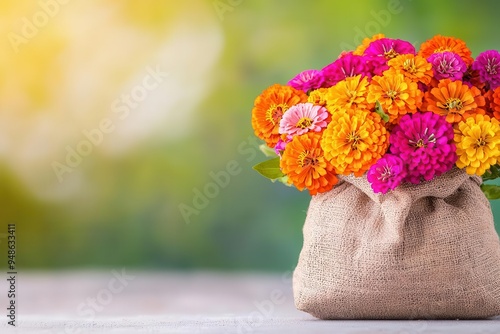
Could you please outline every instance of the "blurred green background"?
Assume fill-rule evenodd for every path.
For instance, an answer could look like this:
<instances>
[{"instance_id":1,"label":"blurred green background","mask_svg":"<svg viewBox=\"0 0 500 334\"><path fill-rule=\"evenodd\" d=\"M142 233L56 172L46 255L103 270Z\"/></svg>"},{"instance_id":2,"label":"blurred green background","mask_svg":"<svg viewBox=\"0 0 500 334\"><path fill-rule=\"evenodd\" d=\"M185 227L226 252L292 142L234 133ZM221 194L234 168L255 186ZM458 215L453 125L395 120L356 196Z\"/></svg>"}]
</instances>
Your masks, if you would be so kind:
<instances>
[{"instance_id":1,"label":"blurred green background","mask_svg":"<svg viewBox=\"0 0 500 334\"><path fill-rule=\"evenodd\" d=\"M418 1L414 0L342 1L188 0L182 1L134 0L10 1L0 3L2 34L0 53L0 162L1 254L5 253L5 235L8 222L17 225L18 268L78 268L120 266L147 268L190 268L284 270L294 267L302 244L301 230L310 195L260 178L250 167L264 159L257 149L250 123L250 115L254 98L265 88L274 83L285 83L301 70L322 67L334 60L343 49L354 47L364 38L380 32L390 37L408 40L417 45L437 34L454 36L465 40L475 56L486 49L500 49L500 41L496 35L500 1ZM114 128L100 137L95 132L104 119ZM89 153L80 159L73 157L68 166L67 152L79 149ZM94 134L96 143L89 148L82 144L86 139L83 131ZM497 230L500 230L500 201L493 204ZM212 198L202 198L198 192L206 193Z\"/></svg>"}]
</instances>

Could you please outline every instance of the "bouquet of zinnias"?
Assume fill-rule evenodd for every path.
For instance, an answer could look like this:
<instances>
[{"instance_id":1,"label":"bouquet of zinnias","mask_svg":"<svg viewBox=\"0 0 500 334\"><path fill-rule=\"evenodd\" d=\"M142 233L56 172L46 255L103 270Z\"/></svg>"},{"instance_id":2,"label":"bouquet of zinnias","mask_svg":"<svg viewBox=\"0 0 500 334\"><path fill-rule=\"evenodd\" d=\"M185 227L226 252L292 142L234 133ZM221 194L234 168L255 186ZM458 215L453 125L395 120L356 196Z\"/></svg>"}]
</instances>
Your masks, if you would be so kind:
<instances>
[{"instance_id":1,"label":"bouquet of zinnias","mask_svg":"<svg viewBox=\"0 0 500 334\"><path fill-rule=\"evenodd\" d=\"M380 34L366 39L355 51L344 52L334 61L320 70L307 70L300 73L285 85L276 84L266 89L256 98L252 114L252 124L256 135L266 143L268 155L273 148L277 156L253 167L266 177L293 185L300 190L308 189L311 195L330 191L338 182L338 175L365 175L375 193L386 193L404 183L419 184L433 179L457 166L468 174L482 176L484 180L494 179L500 175L500 53L495 50L484 51L475 60L463 40L438 35L423 43L418 51L408 41L386 38ZM481 188L488 198L500 198L499 186L482 184Z\"/></svg>"}]
</instances>

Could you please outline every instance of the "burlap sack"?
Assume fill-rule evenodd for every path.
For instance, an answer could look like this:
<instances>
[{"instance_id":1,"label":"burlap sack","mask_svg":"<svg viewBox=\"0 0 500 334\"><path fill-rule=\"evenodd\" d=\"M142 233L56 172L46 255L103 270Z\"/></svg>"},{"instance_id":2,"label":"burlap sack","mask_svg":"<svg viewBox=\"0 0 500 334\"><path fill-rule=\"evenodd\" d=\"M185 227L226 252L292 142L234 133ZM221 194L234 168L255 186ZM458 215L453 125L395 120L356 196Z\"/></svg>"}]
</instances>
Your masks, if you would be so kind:
<instances>
[{"instance_id":1,"label":"burlap sack","mask_svg":"<svg viewBox=\"0 0 500 334\"><path fill-rule=\"evenodd\" d=\"M431 181L418 185L405 185L385 195L374 194L366 178L343 177L339 184L330 192L313 196L308 211L303 231L304 243L293 279L293 288L296 307L321 319L461 319L487 318L500 314L500 242L494 226L490 205L480 189L480 178L467 175L462 170L455 169Z\"/></svg>"}]
</instances>

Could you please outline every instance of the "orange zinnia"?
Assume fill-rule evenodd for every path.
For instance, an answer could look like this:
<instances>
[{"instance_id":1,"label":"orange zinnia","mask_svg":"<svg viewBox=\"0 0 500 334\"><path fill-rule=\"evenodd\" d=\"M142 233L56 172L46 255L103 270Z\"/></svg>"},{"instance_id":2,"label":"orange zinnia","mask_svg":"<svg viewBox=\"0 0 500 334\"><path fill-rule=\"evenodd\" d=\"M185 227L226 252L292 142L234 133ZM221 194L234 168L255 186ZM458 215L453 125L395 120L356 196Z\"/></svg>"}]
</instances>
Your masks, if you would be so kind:
<instances>
[{"instance_id":1,"label":"orange zinnia","mask_svg":"<svg viewBox=\"0 0 500 334\"><path fill-rule=\"evenodd\" d=\"M489 103L489 107L490 111L494 118L495 118L500 121L500 87L498 87L493 91L488 91L485 96L486 96Z\"/></svg>"},{"instance_id":2,"label":"orange zinnia","mask_svg":"<svg viewBox=\"0 0 500 334\"><path fill-rule=\"evenodd\" d=\"M430 84L433 74L432 64L430 63L424 58L420 56L411 54L404 54L396 57L388 61L388 65L391 69L401 73L407 78L414 82L420 82L426 85Z\"/></svg>"},{"instance_id":3,"label":"orange zinnia","mask_svg":"<svg viewBox=\"0 0 500 334\"><path fill-rule=\"evenodd\" d=\"M359 45L353 53L353 55L363 55L364 52L372 42L386 37L385 36L384 34L377 34L369 38L364 38L361 45Z\"/></svg>"},{"instance_id":4,"label":"orange zinnia","mask_svg":"<svg viewBox=\"0 0 500 334\"><path fill-rule=\"evenodd\" d=\"M320 145L321 133L310 132L299 136L294 136L292 141L287 144L283 153L280 163L281 170L288 178L288 183L292 184L302 191L307 188L312 196L313 195L331 190L338 180L335 174L333 166L325 159L323 151Z\"/></svg>"},{"instance_id":5,"label":"orange zinnia","mask_svg":"<svg viewBox=\"0 0 500 334\"><path fill-rule=\"evenodd\" d=\"M379 102L386 113L388 113L390 118L389 122L393 124L397 124L402 116L408 113L415 113L422 103L423 94L418 87L417 83L413 82L401 73L390 71L386 71L383 76L374 76L369 87L369 92L366 100L371 103Z\"/></svg>"},{"instance_id":6,"label":"orange zinnia","mask_svg":"<svg viewBox=\"0 0 500 334\"><path fill-rule=\"evenodd\" d=\"M345 112L337 112L332 115L332 120L324 131L321 143L325 156L331 163L338 174L348 175L352 173L358 177L362 175L379 159L384 155L388 148L389 144L389 135L380 116L368 110L359 110L353 114Z\"/></svg>"},{"instance_id":7,"label":"orange zinnia","mask_svg":"<svg viewBox=\"0 0 500 334\"><path fill-rule=\"evenodd\" d=\"M447 51L455 53L461 57L462 59L468 66L472 64L473 60L470 49L467 47L465 42L459 39L453 37L449 37L437 35L423 43L418 54L426 59L434 53Z\"/></svg>"},{"instance_id":8,"label":"orange zinnia","mask_svg":"<svg viewBox=\"0 0 500 334\"><path fill-rule=\"evenodd\" d=\"M425 98L425 106L427 110L446 117L446 120L450 123L457 123L474 114L484 114L485 99L477 87L472 86L470 88L461 81L452 81L449 79L443 79L445 80L440 80L438 86L426 93Z\"/></svg>"},{"instance_id":9,"label":"orange zinnia","mask_svg":"<svg viewBox=\"0 0 500 334\"><path fill-rule=\"evenodd\" d=\"M326 107L332 113L339 111L349 111L353 112L359 109L370 109L374 107L374 104L367 102L368 88L369 83L367 77L359 75L354 77L349 77L339 82L334 86L328 88L326 95L327 104Z\"/></svg>"},{"instance_id":10,"label":"orange zinnia","mask_svg":"<svg viewBox=\"0 0 500 334\"><path fill-rule=\"evenodd\" d=\"M267 145L272 148L275 146L280 138L279 129L280 122L283 115L290 107L299 103L306 102L308 97L304 92L293 88L289 86L284 86L276 84L263 91L261 95L256 98L252 112L252 125L256 136L265 141Z\"/></svg>"}]
</instances>

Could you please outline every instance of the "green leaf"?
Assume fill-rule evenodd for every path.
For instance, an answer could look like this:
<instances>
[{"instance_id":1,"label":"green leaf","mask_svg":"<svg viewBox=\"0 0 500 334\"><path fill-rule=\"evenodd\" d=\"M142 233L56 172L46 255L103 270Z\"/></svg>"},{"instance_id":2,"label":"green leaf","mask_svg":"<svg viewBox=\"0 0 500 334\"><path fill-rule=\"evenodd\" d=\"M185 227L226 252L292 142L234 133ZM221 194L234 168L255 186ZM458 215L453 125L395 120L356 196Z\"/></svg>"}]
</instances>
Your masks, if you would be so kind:
<instances>
[{"instance_id":1,"label":"green leaf","mask_svg":"<svg viewBox=\"0 0 500 334\"><path fill-rule=\"evenodd\" d=\"M277 157L260 163L254 166L253 169L255 170L265 177L270 179L273 180L281 178L285 176L282 172L280 168L280 157Z\"/></svg>"},{"instance_id":2,"label":"green leaf","mask_svg":"<svg viewBox=\"0 0 500 334\"><path fill-rule=\"evenodd\" d=\"M277 155L274 149L269 147L265 144L261 144L259 147L262 153L263 152L266 157L276 157Z\"/></svg>"},{"instance_id":3,"label":"green leaf","mask_svg":"<svg viewBox=\"0 0 500 334\"><path fill-rule=\"evenodd\" d=\"M290 187L294 186L293 185L289 183L288 182L288 176L285 175L285 176L275 179L270 180L274 183L277 182L278 182L282 183L287 186Z\"/></svg>"},{"instance_id":4,"label":"green leaf","mask_svg":"<svg viewBox=\"0 0 500 334\"><path fill-rule=\"evenodd\" d=\"M378 100L377 99L375 106L375 112L380 115L382 119L384 122L388 122L389 121L389 117L384 111L382 106Z\"/></svg>"},{"instance_id":5,"label":"green leaf","mask_svg":"<svg viewBox=\"0 0 500 334\"><path fill-rule=\"evenodd\" d=\"M483 181L493 180L500 177L500 167L498 164L490 167L490 170L486 171L483 175L482 177Z\"/></svg>"},{"instance_id":6,"label":"green leaf","mask_svg":"<svg viewBox=\"0 0 500 334\"><path fill-rule=\"evenodd\" d=\"M485 195L489 200L500 199L500 186L496 185L490 185L482 184L481 187L482 190Z\"/></svg>"}]
</instances>

